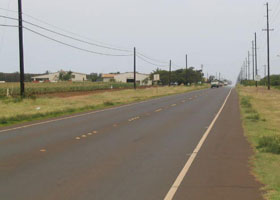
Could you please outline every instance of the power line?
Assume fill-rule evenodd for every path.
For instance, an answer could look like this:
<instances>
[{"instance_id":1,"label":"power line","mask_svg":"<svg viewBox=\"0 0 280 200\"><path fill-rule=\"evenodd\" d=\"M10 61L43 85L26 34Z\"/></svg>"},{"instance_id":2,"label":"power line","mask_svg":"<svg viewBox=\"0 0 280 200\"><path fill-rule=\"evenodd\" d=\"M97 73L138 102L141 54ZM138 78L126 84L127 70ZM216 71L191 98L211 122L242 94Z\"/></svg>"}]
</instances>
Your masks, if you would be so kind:
<instances>
[{"instance_id":1,"label":"power line","mask_svg":"<svg viewBox=\"0 0 280 200\"><path fill-rule=\"evenodd\" d=\"M42 23L57 29L69 34L76 36L80 38L83 38L90 41L98 43L100 43L98 44L94 44L97 46L97 45L101 46L99 47L110 48L114 50L124 51L128 52L132 52L133 51L122 48L118 48L114 47L116 45L113 45L103 42L98 41L91 38L86 37L81 35L68 30L66 30L55 25L53 25L45 21L31 15L25 13L21 13L25 16ZM15 13L17 13L17 11L9 10L10 9L5 9L0 7L0 10L3 10ZM103 44L104 45L99 45L100 44ZM103 46L106 45L108 46Z\"/></svg>"},{"instance_id":2,"label":"power line","mask_svg":"<svg viewBox=\"0 0 280 200\"><path fill-rule=\"evenodd\" d=\"M19 27L16 25L10 25L4 24L0 24L0 26L5 27Z\"/></svg>"},{"instance_id":3,"label":"power line","mask_svg":"<svg viewBox=\"0 0 280 200\"><path fill-rule=\"evenodd\" d=\"M114 56L118 57L119 55L119 57L132 56L132 54L120 55L114 54L110 54L104 53L93 51L86 49L78 47L75 46L58 40L50 37L38 32L26 27L23 28L35 34L48 39L61 44L78 50L84 51L86 52L95 54L105 56Z\"/></svg>"},{"instance_id":4,"label":"power line","mask_svg":"<svg viewBox=\"0 0 280 200\"><path fill-rule=\"evenodd\" d=\"M138 58L143 61L152 65L159 67L168 67L165 65L160 65L153 63L149 61L148 61L142 57L138 55L137 56Z\"/></svg>"},{"instance_id":5,"label":"power line","mask_svg":"<svg viewBox=\"0 0 280 200\"><path fill-rule=\"evenodd\" d=\"M137 52L137 54L141 55L142 57L146 58L155 62L166 64L168 64L168 62L158 60L147 56L141 53Z\"/></svg>"},{"instance_id":6,"label":"power line","mask_svg":"<svg viewBox=\"0 0 280 200\"><path fill-rule=\"evenodd\" d=\"M113 50L127 52L133 52L130 50L126 50L115 48L105 46L89 42L87 42L87 41L72 37L73 36L69 36L65 34L63 34L58 32L44 27L33 23L25 20L22 21L25 23L31 25L44 30L61 36L74 40L79 42L84 43L95 46L108 49ZM13 20L19 20L15 18L14 18L1 15L0 16L0 17Z\"/></svg>"}]
</instances>

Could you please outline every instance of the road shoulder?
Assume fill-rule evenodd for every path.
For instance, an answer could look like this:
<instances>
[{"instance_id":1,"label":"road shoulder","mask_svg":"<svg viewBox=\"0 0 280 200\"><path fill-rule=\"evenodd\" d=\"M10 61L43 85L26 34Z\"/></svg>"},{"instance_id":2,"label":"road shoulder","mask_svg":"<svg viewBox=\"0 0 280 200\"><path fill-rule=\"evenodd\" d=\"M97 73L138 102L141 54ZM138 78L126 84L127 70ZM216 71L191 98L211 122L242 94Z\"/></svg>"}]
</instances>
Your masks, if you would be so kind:
<instances>
[{"instance_id":1,"label":"road shoulder","mask_svg":"<svg viewBox=\"0 0 280 200\"><path fill-rule=\"evenodd\" d=\"M240 115L238 96L235 90L233 90L221 114L197 156L189 171L175 195L174 199L224 199L242 199L251 200L263 199L261 189L262 185L256 181L255 177L251 174L251 168L249 162L249 158L252 156L253 152L247 140L244 135Z\"/></svg>"}]
</instances>

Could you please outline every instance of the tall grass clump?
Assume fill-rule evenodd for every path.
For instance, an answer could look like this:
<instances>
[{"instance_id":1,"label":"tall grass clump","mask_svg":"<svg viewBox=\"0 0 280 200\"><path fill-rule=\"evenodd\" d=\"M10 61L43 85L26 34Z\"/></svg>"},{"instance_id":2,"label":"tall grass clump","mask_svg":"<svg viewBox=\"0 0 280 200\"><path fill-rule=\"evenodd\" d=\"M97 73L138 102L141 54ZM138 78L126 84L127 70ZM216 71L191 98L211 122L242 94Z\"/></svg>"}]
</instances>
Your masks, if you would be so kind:
<instances>
[{"instance_id":1,"label":"tall grass clump","mask_svg":"<svg viewBox=\"0 0 280 200\"><path fill-rule=\"evenodd\" d=\"M260 151L270 153L276 154L280 154L280 135L272 135L270 136L264 136L260 138L259 139L258 145L257 147Z\"/></svg>"}]
</instances>

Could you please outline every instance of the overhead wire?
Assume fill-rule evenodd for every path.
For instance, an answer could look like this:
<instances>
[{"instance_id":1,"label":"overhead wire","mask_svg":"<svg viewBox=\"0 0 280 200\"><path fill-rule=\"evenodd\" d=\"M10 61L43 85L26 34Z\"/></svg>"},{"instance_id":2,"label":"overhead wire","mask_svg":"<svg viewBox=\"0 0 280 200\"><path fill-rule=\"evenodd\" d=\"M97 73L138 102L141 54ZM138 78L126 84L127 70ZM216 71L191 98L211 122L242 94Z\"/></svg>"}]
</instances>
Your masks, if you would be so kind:
<instances>
[{"instance_id":1,"label":"overhead wire","mask_svg":"<svg viewBox=\"0 0 280 200\"><path fill-rule=\"evenodd\" d=\"M127 52L133 52L130 50L126 50L115 48L105 46L97 44L91 42L87 42L87 41L72 37L73 36L69 36L65 34L63 34L58 32L44 27L33 23L25 20L23 20L23 22L30 25L41 29L55 34L64 37L77 41L83 43L88 44L90 45L99 47L108 49L113 50ZM4 18L14 20L18 20L17 18L9 17L1 15L0 16L2 18Z\"/></svg>"},{"instance_id":2,"label":"overhead wire","mask_svg":"<svg viewBox=\"0 0 280 200\"><path fill-rule=\"evenodd\" d=\"M147 56L142 53L141 54L138 50L137 53L138 54L143 57L152 61L164 64L168 64L169 63L165 61L161 61Z\"/></svg>"},{"instance_id":3,"label":"overhead wire","mask_svg":"<svg viewBox=\"0 0 280 200\"><path fill-rule=\"evenodd\" d=\"M61 44L78 50L84 51L86 52L95 54L105 56L114 56L119 57L132 56L132 54L121 54L123 55L119 54L120 55L114 54L110 54L98 52L86 49L72 45L61 41L50 37L45 35L41 33L31 29L25 26L23 27L26 31L27 30L35 34L45 38Z\"/></svg>"},{"instance_id":4,"label":"overhead wire","mask_svg":"<svg viewBox=\"0 0 280 200\"><path fill-rule=\"evenodd\" d=\"M97 46L114 50L117 50L127 52L132 52L132 50L130 50L123 48L118 48L113 45L103 42L98 41L91 38L86 37L81 35L68 30L66 30L62 28L55 25L49 23L45 21L31 15L24 13L22 13L23 15L39 22L49 26L57 29L64 32L78 37L81 38L85 39L89 41L95 42L96 43L93 45ZM15 13L17 13L17 11L9 10L10 9L5 9L0 7L0 10L3 10ZM97 43L99 43L100 44L95 44ZM100 45L101 44L103 45Z\"/></svg>"}]
</instances>

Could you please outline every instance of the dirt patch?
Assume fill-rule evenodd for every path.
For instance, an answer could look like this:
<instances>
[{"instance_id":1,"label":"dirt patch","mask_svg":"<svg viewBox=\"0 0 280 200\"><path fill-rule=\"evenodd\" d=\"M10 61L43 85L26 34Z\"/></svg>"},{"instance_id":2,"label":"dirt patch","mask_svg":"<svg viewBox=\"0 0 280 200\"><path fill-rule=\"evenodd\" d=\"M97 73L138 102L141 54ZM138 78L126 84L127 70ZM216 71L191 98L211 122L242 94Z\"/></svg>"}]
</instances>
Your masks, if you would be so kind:
<instances>
[{"instance_id":1,"label":"dirt patch","mask_svg":"<svg viewBox=\"0 0 280 200\"><path fill-rule=\"evenodd\" d=\"M131 89L133 88L123 88L119 89L105 89L90 91L84 91L68 92L64 92L52 93L46 94L36 95L36 97L46 97L50 98L54 97L65 98L79 96L85 96L95 94L107 92L114 92L124 90ZM143 89L155 87L156 86L141 86L136 89Z\"/></svg>"}]
</instances>

